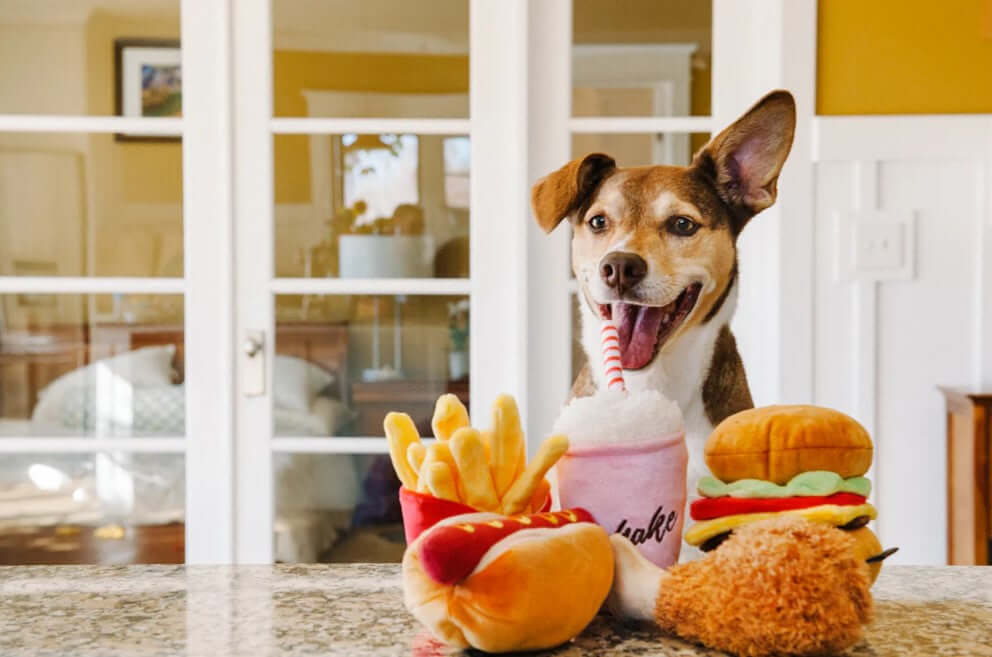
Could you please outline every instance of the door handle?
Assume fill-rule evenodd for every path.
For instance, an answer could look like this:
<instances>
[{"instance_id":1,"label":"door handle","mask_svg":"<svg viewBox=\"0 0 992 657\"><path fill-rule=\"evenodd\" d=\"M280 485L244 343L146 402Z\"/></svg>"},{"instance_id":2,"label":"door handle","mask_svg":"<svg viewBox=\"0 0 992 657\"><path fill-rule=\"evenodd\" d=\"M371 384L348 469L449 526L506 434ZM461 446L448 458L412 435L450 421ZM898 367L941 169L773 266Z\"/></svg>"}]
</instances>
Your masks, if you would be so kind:
<instances>
[{"instance_id":1,"label":"door handle","mask_svg":"<svg viewBox=\"0 0 992 657\"><path fill-rule=\"evenodd\" d=\"M265 335L263 331L246 331L242 346L242 351L245 357L241 369L241 386L244 396L260 396L265 394L266 386L265 355Z\"/></svg>"},{"instance_id":2,"label":"door handle","mask_svg":"<svg viewBox=\"0 0 992 657\"><path fill-rule=\"evenodd\" d=\"M263 350L263 343L256 337L250 335L250 336L246 338L243 344L243 350L246 356L253 358Z\"/></svg>"}]
</instances>

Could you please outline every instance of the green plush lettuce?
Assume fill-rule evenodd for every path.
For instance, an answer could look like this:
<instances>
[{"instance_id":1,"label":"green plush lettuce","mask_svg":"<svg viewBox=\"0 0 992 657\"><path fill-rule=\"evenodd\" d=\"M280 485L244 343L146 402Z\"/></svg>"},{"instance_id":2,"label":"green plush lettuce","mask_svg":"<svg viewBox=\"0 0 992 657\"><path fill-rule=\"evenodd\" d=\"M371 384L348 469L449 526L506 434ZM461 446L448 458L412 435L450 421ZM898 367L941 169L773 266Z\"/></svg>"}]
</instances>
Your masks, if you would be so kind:
<instances>
[{"instance_id":1,"label":"green plush lettuce","mask_svg":"<svg viewBox=\"0 0 992 657\"><path fill-rule=\"evenodd\" d=\"M778 485L772 482L754 479L742 479L729 484L724 483L712 476L703 476L698 483L698 493L704 497L713 498L721 497L748 498L779 498L809 496L826 496L842 492L851 493L867 497L871 489L871 483L867 478L860 476L844 479L834 472L824 471L809 471L795 476L786 485Z\"/></svg>"}]
</instances>

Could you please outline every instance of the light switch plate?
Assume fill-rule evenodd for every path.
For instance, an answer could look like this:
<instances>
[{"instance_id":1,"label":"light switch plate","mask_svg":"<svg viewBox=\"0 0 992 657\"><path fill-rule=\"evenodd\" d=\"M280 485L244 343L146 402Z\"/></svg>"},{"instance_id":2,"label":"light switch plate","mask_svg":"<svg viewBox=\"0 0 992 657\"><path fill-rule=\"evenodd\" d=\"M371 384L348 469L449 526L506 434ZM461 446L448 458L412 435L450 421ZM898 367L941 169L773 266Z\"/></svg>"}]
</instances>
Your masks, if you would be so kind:
<instances>
[{"instance_id":1,"label":"light switch plate","mask_svg":"<svg viewBox=\"0 0 992 657\"><path fill-rule=\"evenodd\" d=\"M838 281L871 280L879 281L892 280L911 280L915 274L915 214L910 211L872 211L841 213L835 214L835 276Z\"/></svg>"},{"instance_id":2,"label":"light switch plate","mask_svg":"<svg viewBox=\"0 0 992 657\"><path fill-rule=\"evenodd\" d=\"M853 264L856 272L872 272L882 270L897 270L902 268L905 259L904 246L905 225L901 222L881 221L855 221L853 225Z\"/></svg>"}]
</instances>

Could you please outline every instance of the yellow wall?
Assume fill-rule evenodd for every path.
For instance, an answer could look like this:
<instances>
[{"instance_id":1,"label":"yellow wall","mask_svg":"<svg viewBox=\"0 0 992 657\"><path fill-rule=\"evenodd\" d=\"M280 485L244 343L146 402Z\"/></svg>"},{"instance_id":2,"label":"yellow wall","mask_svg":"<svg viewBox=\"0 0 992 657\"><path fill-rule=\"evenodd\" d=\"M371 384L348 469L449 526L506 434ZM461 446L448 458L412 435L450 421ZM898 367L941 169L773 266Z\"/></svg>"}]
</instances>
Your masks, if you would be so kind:
<instances>
[{"instance_id":1,"label":"yellow wall","mask_svg":"<svg viewBox=\"0 0 992 657\"><path fill-rule=\"evenodd\" d=\"M469 64L467 56L405 55L361 53L340 53L305 51L275 51L273 62L273 90L275 116L307 116L307 110L302 91L306 89L343 91L373 91L383 93L467 93L469 86ZM279 136L274 143L276 203L310 203L308 136L304 135Z\"/></svg>"},{"instance_id":2,"label":"yellow wall","mask_svg":"<svg viewBox=\"0 0 992 657\"><path fill-rule=\"evenodd\" d=\"M992 2L984 0L819 0L817 110L818 114L992 113Z\"/></svg>"}]
</instances>

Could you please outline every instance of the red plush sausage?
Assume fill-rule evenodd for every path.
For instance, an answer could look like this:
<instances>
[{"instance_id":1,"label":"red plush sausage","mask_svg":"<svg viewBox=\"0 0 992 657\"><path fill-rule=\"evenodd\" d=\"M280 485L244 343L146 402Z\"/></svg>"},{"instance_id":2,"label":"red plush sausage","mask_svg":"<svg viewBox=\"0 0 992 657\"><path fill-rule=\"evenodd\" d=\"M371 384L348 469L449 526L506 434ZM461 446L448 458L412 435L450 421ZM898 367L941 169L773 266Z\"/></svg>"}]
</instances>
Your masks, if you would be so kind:
<instances>
[{"instance_id":1,"label":"red plush sausage","mask_svg":"<svg viewBox=\"0 0 992 657\"><path fill-rule=\"evenodd\" d=\"M690 507L690 515L693 520L700 521L741 514L784 511L830 504L843 506L865 504L866 497L855 494L842 492L827 496L818 496L775 498L736 498L730 497L704 498L693 501Z\"/></svg>"},{"instance_id":2,"label":"red plush sausage","mask_svg":"<svg viewBox=\"0 0 992 657\"><path fill-rule=\"evenodd\" d=\"M424 536L419 548L419 558L425 572L436 582L447 585L463 580L472 572L485 554L495 543L520 530L558 527L579 522L594 522L591 515L583 509L577 508L550 513L541 513L523 516L505 516L484 522L451 524L433 528Z\"/></svg>"}]
</instances>

